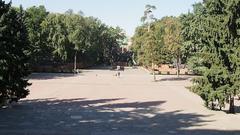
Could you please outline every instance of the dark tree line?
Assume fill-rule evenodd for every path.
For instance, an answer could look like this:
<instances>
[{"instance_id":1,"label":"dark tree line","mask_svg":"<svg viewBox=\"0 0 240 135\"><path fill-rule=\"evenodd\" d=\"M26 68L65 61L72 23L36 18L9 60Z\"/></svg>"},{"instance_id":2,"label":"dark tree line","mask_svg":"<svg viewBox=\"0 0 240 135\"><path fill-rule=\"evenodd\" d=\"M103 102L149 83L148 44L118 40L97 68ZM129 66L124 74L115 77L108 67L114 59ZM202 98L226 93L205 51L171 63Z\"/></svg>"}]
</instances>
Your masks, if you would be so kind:
<instances>
[{"instance_id":1,"label":"dark tree line","mask_svg":"<svg viewBox=\"0 0 240 135\"><path fill-rule=\"evenodd\" d=\"M117 27L116 28L110 27L106 25L99 20L93 17L87 17L83 16L83 13L75 14L72 10L68 10L65 14L55 13L51 13L47 12L43 5L38 7L31 7L26 10L27 18L27 26L29 34L29 39L31 43L32 47L32 52L35 54L30 64L37 66L42 65L47 63L51 64L56 63L75 63L74 68L78 68L76 67L76 63L80 63L87 67L98 64L111 64L115 63L119 59L120 49L120 45L122 45L125 38L126 38L121 28Z\"/></svg>"}]
</instances>

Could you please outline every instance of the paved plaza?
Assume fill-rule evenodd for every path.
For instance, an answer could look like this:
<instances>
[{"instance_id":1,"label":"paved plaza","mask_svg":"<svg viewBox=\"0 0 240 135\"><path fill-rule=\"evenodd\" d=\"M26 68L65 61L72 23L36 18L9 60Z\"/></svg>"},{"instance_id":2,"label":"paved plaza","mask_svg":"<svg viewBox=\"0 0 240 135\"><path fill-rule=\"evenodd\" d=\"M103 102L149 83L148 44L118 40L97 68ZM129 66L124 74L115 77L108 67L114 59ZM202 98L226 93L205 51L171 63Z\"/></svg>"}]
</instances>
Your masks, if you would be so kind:
<instances>
[{"instance_id":1,"label":"paved plaza","mask_svg":"<svg viewBox=\"0 0 240 135\"><path fill-rule=\"evenodd\" d=\"M186 89L186 87L191 85L190 81L191 77L182 75L181 79L176 79L175 76L157 76L158 82L152 82L153 77L142 68L134 69L129 68L121 72L120 77L115 76L116 71L101 69L83 70L79 75L67 74L32 74L30 81L33 85L29 87L30 91L29 96L10 108L0 110L0 135L175 135L240 135L240 114L233 115L218 111L212 111L205 108L202 100L198 96Z\"/></svg>"}]
</instances>

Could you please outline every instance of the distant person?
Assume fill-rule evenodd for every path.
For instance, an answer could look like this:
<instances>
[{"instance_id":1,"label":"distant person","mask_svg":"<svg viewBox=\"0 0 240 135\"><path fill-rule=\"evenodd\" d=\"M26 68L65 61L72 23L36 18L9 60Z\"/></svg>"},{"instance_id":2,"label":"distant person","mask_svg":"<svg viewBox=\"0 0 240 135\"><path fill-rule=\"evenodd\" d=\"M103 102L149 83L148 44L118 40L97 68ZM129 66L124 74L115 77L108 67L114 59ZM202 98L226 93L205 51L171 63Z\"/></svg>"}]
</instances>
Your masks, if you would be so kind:
<instances>
[{"instance_id":1,"label":"distant person","mask_svg":"<svg viewBox=\"0 0 240 135\"><path fill-rule=\"evenodd\" d=\"M117 67L118 72L121 68L120 66L117 66Z\"/></svg>"},{"instance_id":2,"label":"distant person","mask_svg":"<svg viewBox=\"0 0 240 135\"><path fill-rule=\"evenodd\" d=\"M118 71L117 76L120 77L120 71Z\"/></svg>"},{"instance_id":3,"label":"distant person","mask_svg":"<svg viewBox=\"0 0 240 135\"><path fill-rule=\"evenodd\" d=\"M117 66L117 77L120 77L120 73L121 67L119 66Z\"/></svg>"}]
</instances>

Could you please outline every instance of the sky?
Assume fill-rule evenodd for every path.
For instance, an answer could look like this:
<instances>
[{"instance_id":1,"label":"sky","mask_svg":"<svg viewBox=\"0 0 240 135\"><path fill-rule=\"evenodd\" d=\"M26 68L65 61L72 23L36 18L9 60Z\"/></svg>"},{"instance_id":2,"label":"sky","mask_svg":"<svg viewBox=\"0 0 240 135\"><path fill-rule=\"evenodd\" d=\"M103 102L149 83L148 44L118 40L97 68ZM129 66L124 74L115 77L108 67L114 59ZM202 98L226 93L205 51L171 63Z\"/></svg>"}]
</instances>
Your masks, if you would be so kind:
<instances>
[{"instance_id":1,"label":"sky","mask_svg":"<svg viewBox=\"0 0 240 135\"><path fill-rule=\"evenodd\" d=\"M155 18L161 18L164 16L178 16L182 14L192 10L192 5L197 2L201 2L203 0L12 0L13 6L19 6L20 4L25 8L29 7L34 6L44 5L48 11L53 12L63 13L69 9L73 9L74 12L83 11L85 16L91 16L95 17L99 19L104 23L108 25L114 26L120 26L125 31L128 36L133 36L136 27L142 24L141 23L140 19L143 15L144 10L146 4L154 5L158 8L154 12ZM7 2L11 0L5 0Z\"/></svg>"}]
</instances>

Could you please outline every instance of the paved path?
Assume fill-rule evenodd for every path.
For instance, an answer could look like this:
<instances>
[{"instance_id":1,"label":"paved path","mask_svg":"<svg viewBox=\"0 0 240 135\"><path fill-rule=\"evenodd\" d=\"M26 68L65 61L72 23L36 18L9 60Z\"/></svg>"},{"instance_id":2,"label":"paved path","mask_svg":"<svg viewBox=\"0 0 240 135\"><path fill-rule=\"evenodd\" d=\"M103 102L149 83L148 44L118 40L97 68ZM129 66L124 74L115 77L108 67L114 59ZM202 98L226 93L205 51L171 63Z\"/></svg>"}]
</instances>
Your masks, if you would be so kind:
<instances>
[{"instance_id":1,"label":"paved path","mask_svg":"<svg viewBox=\"0 0 240 135\"><path fill-rule=\"evenodd\" d=\"M18 105L14 105L12 108L0 110L0 135L170 135L174 134L179 135L229 135L240 134L240 115L228 115L222 112L216 112L208 110L203 106L203 102L199 97L184 88L190 85L189 78L184 76L182 80L175 81L171 76L158 76L159 82L152 82L152 78L146 71L139 69L128 69L121 73L121 78L115 77L116 71L102 70L86 70L79 75L74 76L70 74L33 74L31 81L34 84L29 88L31 93L27 99L21 101Z\"/></svg>"}]
</instances>

